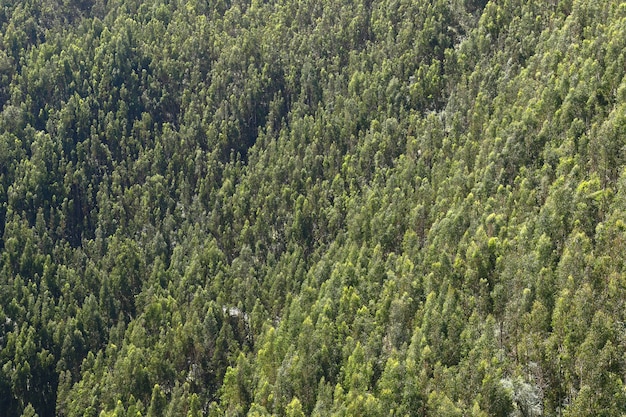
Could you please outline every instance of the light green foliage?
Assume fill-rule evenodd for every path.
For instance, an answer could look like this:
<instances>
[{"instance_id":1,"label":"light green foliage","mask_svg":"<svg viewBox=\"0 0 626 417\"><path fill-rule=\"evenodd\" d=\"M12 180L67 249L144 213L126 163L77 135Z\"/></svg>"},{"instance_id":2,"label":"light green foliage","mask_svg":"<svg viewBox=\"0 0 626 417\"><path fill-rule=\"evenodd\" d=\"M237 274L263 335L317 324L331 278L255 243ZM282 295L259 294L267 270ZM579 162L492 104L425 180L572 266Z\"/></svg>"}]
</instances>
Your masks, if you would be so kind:
<instances>
[{"instance_id":1,"label":"light green foliage","mask_svg":"<svg viewBox=\"0 0 626 417\"><path fill-rule=\"evenodd\" d=\"M626 7L618 1L356 0L326 1L54 0L0 3L0 416L303 416L457 416L620 415L626 410L624 348L626 217Z\"/></svg>"}]
</instances>

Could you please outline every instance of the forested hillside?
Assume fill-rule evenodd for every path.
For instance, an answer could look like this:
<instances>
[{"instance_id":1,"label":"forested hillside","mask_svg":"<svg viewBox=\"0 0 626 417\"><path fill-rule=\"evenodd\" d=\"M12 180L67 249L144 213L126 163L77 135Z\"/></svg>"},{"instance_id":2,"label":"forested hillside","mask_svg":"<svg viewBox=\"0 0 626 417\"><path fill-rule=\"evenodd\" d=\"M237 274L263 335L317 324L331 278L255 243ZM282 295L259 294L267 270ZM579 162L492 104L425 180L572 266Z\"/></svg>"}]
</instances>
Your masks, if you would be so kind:
<instances>
[{"instance_id":1,"label":"forested hillside","mask_svg":"<svg viewBox=\"0 0 626 417\"><path fill-rule=\"evenodd\" d=\"M517 416L617 416L626 414L626 7L619 1L431 0L0 0L0 416Z\"/></svg>"}]
</instances>

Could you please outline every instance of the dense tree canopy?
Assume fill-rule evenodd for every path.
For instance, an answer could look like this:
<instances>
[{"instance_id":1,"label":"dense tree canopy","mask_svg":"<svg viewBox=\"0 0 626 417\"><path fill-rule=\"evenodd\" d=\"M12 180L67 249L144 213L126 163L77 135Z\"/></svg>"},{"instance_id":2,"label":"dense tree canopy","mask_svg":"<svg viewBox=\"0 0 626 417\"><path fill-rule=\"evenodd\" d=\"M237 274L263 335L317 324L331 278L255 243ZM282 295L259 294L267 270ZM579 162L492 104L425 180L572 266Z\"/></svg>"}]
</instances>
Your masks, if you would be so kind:
<instances>
[{"instance_id":1,"label":"dense tree canopy","mask_svg":"<svg viewBox=\"0 0 626 417\"><path fill-rule=\"evenodd\" d=\"M431 0L214 0L0 0L0 416L532 416L612 416L626 413L626 261L626 6L616 1Z\"/></svg>"}]
</instances>

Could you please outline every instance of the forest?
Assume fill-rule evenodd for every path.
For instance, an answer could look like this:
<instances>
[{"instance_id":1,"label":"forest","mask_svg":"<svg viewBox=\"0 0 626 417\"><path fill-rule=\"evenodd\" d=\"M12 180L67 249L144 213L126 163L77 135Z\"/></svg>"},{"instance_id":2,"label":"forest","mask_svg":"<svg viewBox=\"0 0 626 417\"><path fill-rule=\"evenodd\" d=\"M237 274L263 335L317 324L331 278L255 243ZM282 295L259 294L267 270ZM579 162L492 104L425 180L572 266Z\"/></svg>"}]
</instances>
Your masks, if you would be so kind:
<instances>
[{"instance_id":1,"label":"forest","mask_svg":"<svg viewBox=\"0 0 626 417\"><path fill-rule=\"evenodd\" d=\"M0 417L339 416L386 417L422 416L601 417L626 415L626 5L614 0L0 0Z\"/></svg>"}]
</instances>

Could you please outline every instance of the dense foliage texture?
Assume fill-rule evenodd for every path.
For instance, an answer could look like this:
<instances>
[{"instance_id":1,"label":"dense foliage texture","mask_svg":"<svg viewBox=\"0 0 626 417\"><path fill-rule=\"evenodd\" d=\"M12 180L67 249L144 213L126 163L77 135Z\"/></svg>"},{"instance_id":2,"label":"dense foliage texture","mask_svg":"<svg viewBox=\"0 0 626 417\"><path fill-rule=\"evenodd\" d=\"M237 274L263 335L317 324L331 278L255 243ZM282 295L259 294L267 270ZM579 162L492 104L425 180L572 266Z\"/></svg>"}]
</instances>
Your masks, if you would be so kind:
<instances>
[{"instance_id":1,"label":"dense foliage texture","mask_svg":"<svg viewBox=\"0 0 626 417\"><path fill-rule=\"evenodd\" d=\"M626 6L617 1L431 0L0 0L0 416L524 416L613 416L626 413L626 80Z\"/></svg>"}]
</instances>

